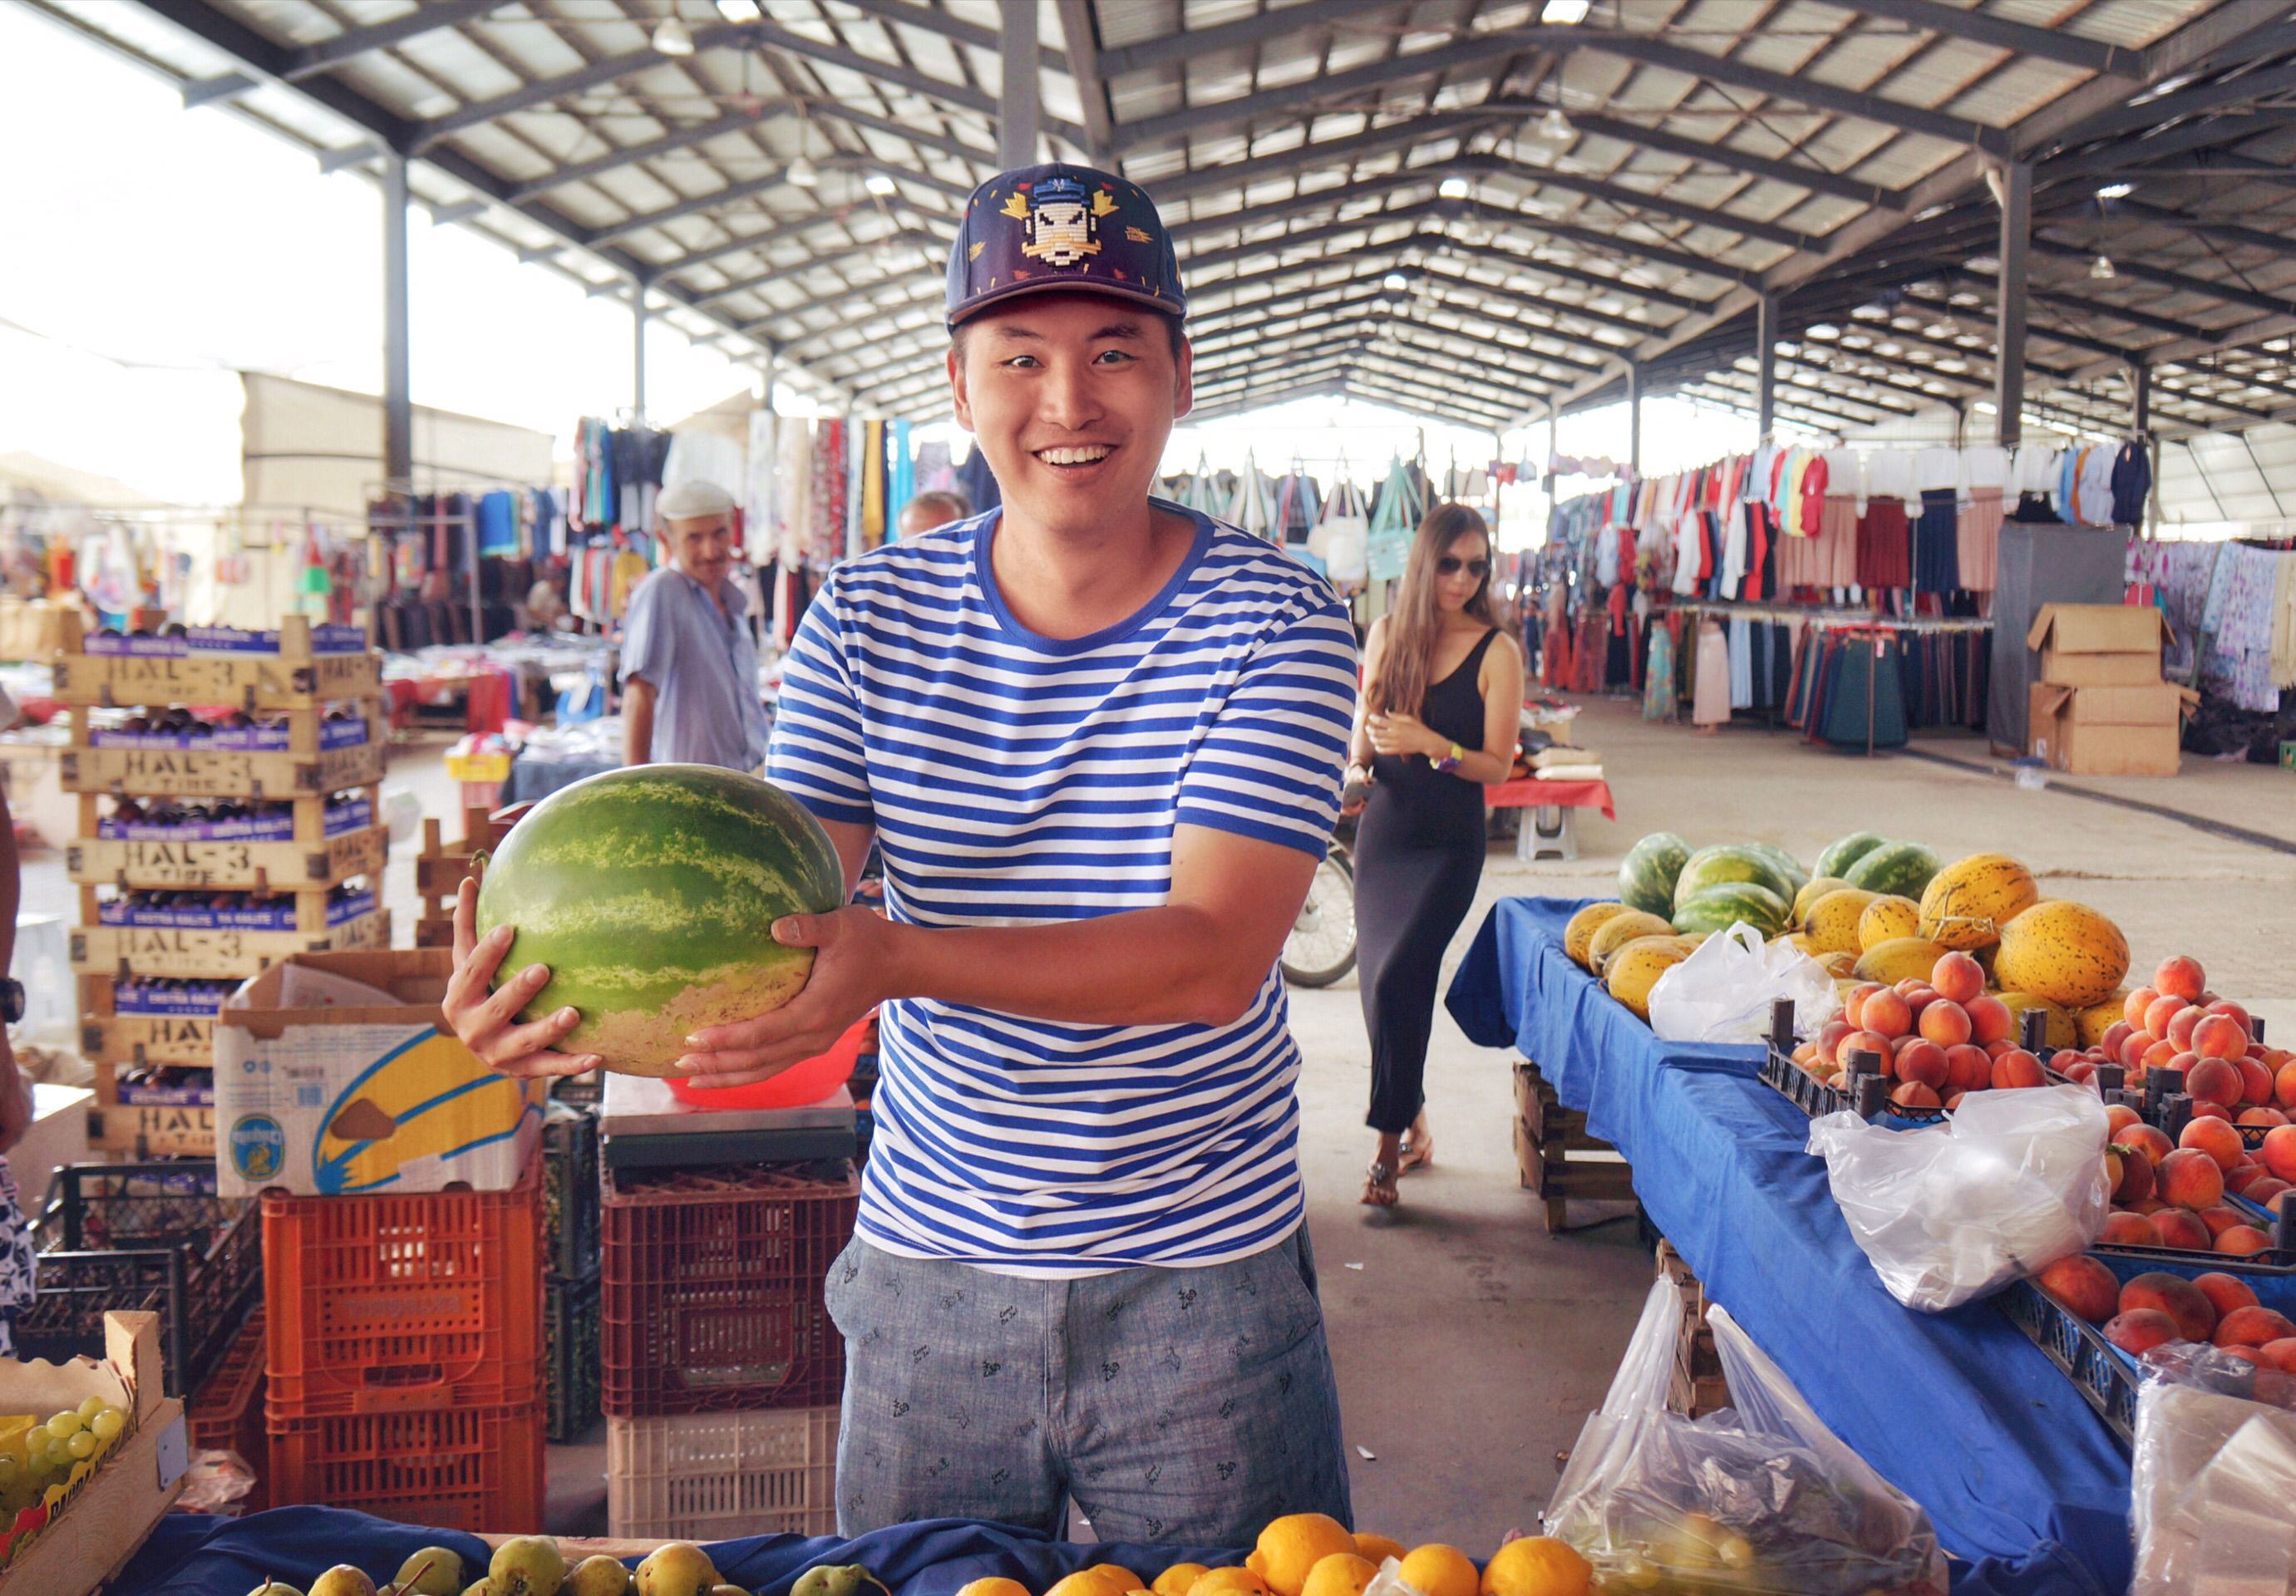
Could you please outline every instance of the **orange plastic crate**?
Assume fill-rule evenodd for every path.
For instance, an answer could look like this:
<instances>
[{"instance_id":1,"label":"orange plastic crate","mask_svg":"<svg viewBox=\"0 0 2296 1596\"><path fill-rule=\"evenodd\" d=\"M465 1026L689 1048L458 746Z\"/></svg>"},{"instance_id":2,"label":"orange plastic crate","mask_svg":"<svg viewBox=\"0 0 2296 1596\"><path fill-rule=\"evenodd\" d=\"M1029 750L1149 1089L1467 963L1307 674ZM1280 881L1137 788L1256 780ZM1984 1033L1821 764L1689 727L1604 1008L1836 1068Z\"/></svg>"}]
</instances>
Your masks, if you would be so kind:
<instances>
[{"instance_id":1,"label":"orange plastic crate","mask_svg":"<svg viewBox=\"0 0 2296 1596\"><path fill-rule=\"evenodd\" d=\"M269 1314L267 1411L274 1420L449 1408L509 1407L537 1404L544 1391L541 1162L538 1153L510 1191L447 1191L409 1194L311 1197L267 1192L263 1197L265 1289Z\"/></svg>"},{"instance_id":2,"label":"orange plastic crate","mask_svg":"<svg viewBox=\"0 0 2296 1596\"><path fill-rule=\"evenodd\" d=\"M256 1487L240 1504L243 1512L261 1511L269 1505L267 1444L265 1428L266 1344L266 1313L258 1302L220 1365L185 1406L188 1439L193 1451L217 1449L236 1452L257 1473Z\"/></svg>"},{"instance_id":3,"label":"orange plastic crate","mask_svg":"<svg viewBox=\"0 0 2296 1596\"><path fill-rule=\"evenodd\" d=\"M767 1408L808 1408L837 1403L842 1392L844 1346L823 1300L828 1269L852 1235L859 1184L849 1172L827 1182L784 1167L729 1166L699 1169L605 1169L602 1204L603 1408L607 1414L627 1418Z\"/></svg>"},{"instance_id":4,"label":"orange plastic crate","mask_svg":"<svg viewBox=\"0 0 2296 1596\"><path fill-rule=\"evenodd\" d=\"M474 1407L282 1420L275 1411L268 1420L272 1505L318 1504L348 1508L401 1522L476 1533L539 1533L545 1500L545 1408L537 1403L514 1407Z\"/></svg>"}]
</instances>

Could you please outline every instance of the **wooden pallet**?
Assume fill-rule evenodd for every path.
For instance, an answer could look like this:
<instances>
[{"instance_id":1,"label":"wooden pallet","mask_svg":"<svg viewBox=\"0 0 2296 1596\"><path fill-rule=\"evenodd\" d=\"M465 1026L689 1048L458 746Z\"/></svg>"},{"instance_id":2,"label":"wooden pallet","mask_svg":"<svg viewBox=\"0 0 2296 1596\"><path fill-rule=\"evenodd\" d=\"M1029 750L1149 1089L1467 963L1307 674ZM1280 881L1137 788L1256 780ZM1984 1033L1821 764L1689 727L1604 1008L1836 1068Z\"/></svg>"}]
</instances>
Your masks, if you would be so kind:
<instances>
[{"instance_id":1,"label":"wooden pallet","mask_svg":"<svg viewBox=\"0 0 2296 1596\"><path fill-rule=\"evenodd\" d=\"M83 974L125 975L174 978L244 978L294 954L388 946L391 913L383 907L330 927L324 924L324 893L301 895L322 904L318 929L277 931L187 929L86 926L70 933L71 968Z\"/></svg>"},{"instance_id":2,"label":"wooden pallet","mask_svg":"<svg viewBox=\"0 0 2296 1596\"><path fill-rule=\"evenodd\" d=\"M65 749L59 756L60 782L66 792L170 798L221 797L266 799L318 797L381 782L386 766L386 748L379 734L365 745L307 754L274 750L180 750L107 748Z\"/></svg>"},{"instance_id":3,"label":"wooden pallet","mask_svg":"<svg viewBox=\"0 0 2296 1596\"><path fill-rule=\"evenodd\" d=\"M266 895L304 888L328 888L364 875L379 880L389 854L388 826L376 825L312 843L289 841L134 841L90 838L67 846L66 863L70 880L84 885L111 885L126 890L192 888L250 891Z\"/></svg>"},{"instance_id":4,"label":"wooden pallet","mask_svg":"<svg viewBox=\"0 0 2296 1596\"><path fill-rule=\"evenodd\" d=\"M212 1066L214 1019L208 1017L92 1013L86 1015L81 1025L82 1055L104 1066ZM112 1071L101 1069L100 1077L109 1079ZM102 978L84 978L84 985Z\"/></svg>"},{"instance_id":5,"label":"wooden pallet","mask_svg":"<svg viewBox=\"0 0 2296 1596\"><path fill-rule=\"evenodd\" d=\"M1562 1107L1554 1090L1532 1062L1520 1060L1513 1068L1518 1111L1515 1139L1521 1184L1545 1203L1546 1231L1553 1234L1567 1228L1567 1204L1571 1200L1635 1201L1631 1169L1611 1145L1587 1134L1585 1115Z\"/></svg>"},{"instance_id":6,"label":"wooden pallet","mask_svg":"<svg viewBox=\"0 0 2296 1596\"><path fill-rule=\"evenodd\" d=\"M92 1150L126 1153L140 1159L164 1157L213 1158L216 1154L215 1115L212 1108L113 1105L91 1107L87 1142Z\"/></svg>"},{"instance_id":7,"label":"wooden pallet","mask_svg":"<svg viewBox=\"0 0 2296 1596\"><path fill-rule=\"evenodd\" d=\"M483 869L479 855L499 847L511 828L531 805L522 805L497 812L482 806L466 806L463 838L452 845L445 843L439 821L425 818L422 847L414 862L416 894L422 906L414 928L414 943L417 948L451 947L453 940L453 914L462 880Z\"/></svg>"},{"instance_id":8,"label":"wooden pallet","mask_svg":"<svg viewBox=\"0 0 2296 1596\"><path fill-rule=\"evenodd\" d=\"M374 695L381 692L380 652L314 655L308 617L288 617L282 622L282 651L270 655L193 655L171 658L86 654L77 625L66 625L62 651L53 656L53 699L60 703L79 706L234 706L245 710L309 708L326 702Z\"/></svg>"}]
</instances>

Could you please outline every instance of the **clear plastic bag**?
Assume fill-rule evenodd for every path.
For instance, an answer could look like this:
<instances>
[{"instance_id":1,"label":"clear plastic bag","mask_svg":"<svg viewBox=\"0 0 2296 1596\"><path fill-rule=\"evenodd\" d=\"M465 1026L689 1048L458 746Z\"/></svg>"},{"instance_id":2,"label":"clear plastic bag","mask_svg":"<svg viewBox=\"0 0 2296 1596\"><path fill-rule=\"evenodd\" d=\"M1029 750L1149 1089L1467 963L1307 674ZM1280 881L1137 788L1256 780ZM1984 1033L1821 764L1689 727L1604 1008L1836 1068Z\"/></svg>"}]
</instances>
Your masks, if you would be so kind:
<instances>
[{"instance_id":1,"label":"clear plastic bag","mask_svg":"<svg viewBox=\"0 0 2296 1596\"><path fill-rule=\"evenodd\" d=\"M1941 1126L1903 1132L1874 1127L1847 1110L1813 1120L1808 1150L1826 1159L1831 1189L1854 1237L1894 1298L1917 1311L1941 1312L1991 1292L2094 1244L2103 1234L2111 1199L2103 1158L2108 1125L2103 1105L2095 1090L2078 1084L1976 1093Z\"/></svg>"},{"instance_id":2,"label":"clear plastic bag","mask_svg":"<svg viewBox=\"0 0 2296 1596\"><path fill-rule=\"evenodd\" d=\"M2296 1412L2229 1393L2276 1371L2258 1370L2212 1350L2177 1345L2174 1360L2147 1354L2148 1378L2138 1394L2132 1462L2131 1526L2136 1543L2136 1568L2130 1596L2286 1596L2296 1585L2296 1526L2285 1505L2296 1497Z\"/></svg>"},{"instance_id":3,"label":"clear plastic bag","mask_svg":"<svg viewBox=\"0 0 2296 1596\"><path fill-rule=\"evenodd\" d=\"M1782 997L1794 1002L1796 1034L1810 1036L1841 1010L1841 999L1832 976L1808 956L1787 943L1766 943L1753 928L1741 921L1708 938L1685 961L1661 973L1648 999L1652 1033L1663 1040L1719 1043L1759 1042L1768 1036L1772 1003Z\"/></svg>"},{"instance_id":4,"label":"clear plastic bag","mask_svg":"<svg viewBox=\"0 0 2296 1596\"><path fill-rule=\"evenodd\" d=\"M1788 1379L1719 1307L1710 1308L1710 1323L1735 1406L1693 1421L1670 1411L1668 1400L1684 1320L1678 1289L1664 1278L1656 1281L1603 1406L1584 1427L1545 1518L1546 1532L1566 1541L1594 1564L1602 1587L1615 1592L1742 1592L1748 1596L1859 1596L1869 1591L1943 1592L1947 1584L1945 1559L1923 1510L1892 1487L1826 1428Z\"/></svg>"}]
</instances>

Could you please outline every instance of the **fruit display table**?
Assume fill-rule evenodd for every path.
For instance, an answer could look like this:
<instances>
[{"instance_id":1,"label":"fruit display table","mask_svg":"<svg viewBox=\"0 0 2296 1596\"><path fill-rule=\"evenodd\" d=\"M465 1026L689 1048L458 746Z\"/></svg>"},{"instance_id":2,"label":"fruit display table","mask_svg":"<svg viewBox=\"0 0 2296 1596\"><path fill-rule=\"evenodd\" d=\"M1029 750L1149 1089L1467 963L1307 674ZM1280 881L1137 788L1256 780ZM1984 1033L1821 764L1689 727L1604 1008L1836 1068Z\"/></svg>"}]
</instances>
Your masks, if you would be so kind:
<instances>
[{"instance_id":1,"label":"fruit display table","mask_svg":"<svg viewBox=\"0 0 2296 1596\"><path fill-rule=\"evenodd\" d=\"M795 1577L818 1563L865 1564L896 1596L948 1596L974 1579L996 1576L1016 1579L1032 1591L1048 1590L1059 1578L1089 1564L1112 1561L1132 1567L1160 1568L1180 1560L1220 1564L1241 1561L1241 1551L1057 1543L1022 1529L963 1520L936 1520L903 1525L851 1541L774 1535L707 1545L721 1577L749 1591L787 1589ZM172 1515L162 1521L114 1588L122 1596L242 1596L269 1577L303 1590L320 1571L340 1563L390 1570L426 1544L462 1551L468 1566L483 1567L490 1549L471 1535L410 1526L343 1510L297 1506L233 1519ZM622 1556L620 1543L606 1548ZM561 1543L570 1551L583 1543Z\"/></svg>"},{"instance_id":2,"label":"fruit display table","mask_svg":"<svg viewBox=\"0 0 2296 1596\"><path fill-rule=\"evenodd\" d=\"M2129 1463L2073 1386L1988 1301L1935 1316L1908 1311L1890 1297L1850 1235L1829 1190L1824 1163L1806 1152L1808 1120L1800 1109L1759 1079L1757 1047L1662 1042L1566 956L1562 929L1582 900L1503 898L1482 924L1448 993L1447 1008L1472 1040L1534 1060L1565 1106L1586 1112L1588 1133L1614 1145L1632 1164L1636 1192L1652 1219L1704 1284L1797 1384L1824 1422L1880 1472L1924 1506L1956 1564L1956 1592L2102 1592L2125 1591L2130 1579Z\"/></svg>"}]
</instances>

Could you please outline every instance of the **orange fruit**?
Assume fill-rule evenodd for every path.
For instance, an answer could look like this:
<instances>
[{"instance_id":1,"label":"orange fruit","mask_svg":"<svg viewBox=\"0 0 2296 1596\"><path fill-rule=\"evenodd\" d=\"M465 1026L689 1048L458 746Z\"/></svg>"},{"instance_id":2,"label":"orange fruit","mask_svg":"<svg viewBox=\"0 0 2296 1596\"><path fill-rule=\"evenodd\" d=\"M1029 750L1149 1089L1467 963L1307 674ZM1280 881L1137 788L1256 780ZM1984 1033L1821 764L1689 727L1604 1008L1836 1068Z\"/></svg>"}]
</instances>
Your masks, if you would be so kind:
<instances>
[{"instance_id":1,"label":"orange fruit","mask_svg":"<svg viewBox=\"0 0 2296 1596\"><path fill-rule=\"evenodd\" d=\"M1506 1543L1488 1562L1481 1576L1480 1596L1587 1596L1593 1571L1590 1563L1566 1543L1546 1536L1527 1536Z\"/></svg>"},{"instance_id":2,"label":"orange fruit","mask_svg":"<svg viewBox=\"0 0 2296 1596\"><path fill-rule=\"evenodd\" d=\"M1151 1588L1154 1596L1186 1596L1197 1580L1210 1571L1207 1566L1194 1563L1182 1563L1171 1566L1159 1575Z\"/></svg>"},{"instance_id":3,"label":"orange fruit","mask_svg":"<svg viewBox=\"0 0 2296 1596\"><path fill-rule=\"evenodd\" d=\"M1226 1566L1210 1569L1189 1587L1188 1596L1272 1596L1267 1584L1258 1574L1244 1567Z\"/></svg>"},{"instance_id":4,"label":"orange fruit","mask_svg":"<svg viewBox=\"0 0 2296 1596\"><path fill-rule=\"evenodd\" d=\"M1353 1552L1336 1552L1319 1560L1311 1571L1301 1596L1361 1596L1364 1589L1378 1573L1378 1566Z\"/></svg>"},{"instance_id":5,"label":"orange fruit","mask_svg":"<svg viewBox=\"0 0 2296 1596\"><path fill-rule=\"evenodd\" d=\"M1358 1554L1377 1566L1390 1558L1399 1560L1406 1554L1406 1548L1393 1539L1379 1535L1359 1532L1354 1536Z\"/></svg>"},{"instance_id":6,"label":"orange fruit","mask_svg":"<svg viewBox=\"0 0 2296 1596\"><path fill-rule=\"evenodd\" d=\"M1334 1553L1357 1553L1353 1535L1335 1519L1317 1512L1285 1515L1271 1521L1260 1533L1256 1548L1245 1559L1245 1567L1262 1579L1275 1596L1302 1596L1308 1576L1317 1563Z\"/></svg>"},{"instance_id":7,"label":"orange fruit","mask_svg":"<svg viewBox=\"0 0 2296 1596\"><path fill-rule=\"evenodd\" d=\"M1415 1548L1402 1559L1399 1577L1426 1596L1480 1596L1480 1576L1471 1559L1456 1549L1439 1543Z\"/></svg>"}]
</instances>

